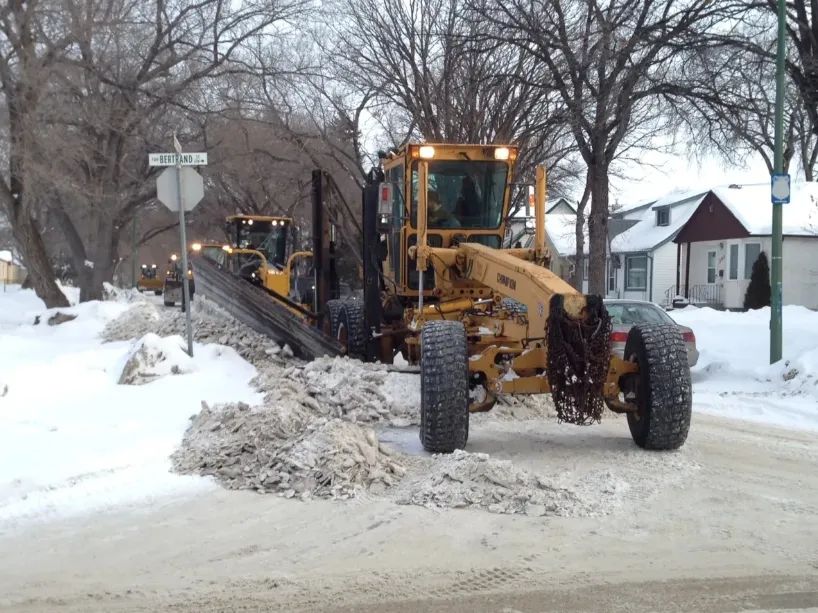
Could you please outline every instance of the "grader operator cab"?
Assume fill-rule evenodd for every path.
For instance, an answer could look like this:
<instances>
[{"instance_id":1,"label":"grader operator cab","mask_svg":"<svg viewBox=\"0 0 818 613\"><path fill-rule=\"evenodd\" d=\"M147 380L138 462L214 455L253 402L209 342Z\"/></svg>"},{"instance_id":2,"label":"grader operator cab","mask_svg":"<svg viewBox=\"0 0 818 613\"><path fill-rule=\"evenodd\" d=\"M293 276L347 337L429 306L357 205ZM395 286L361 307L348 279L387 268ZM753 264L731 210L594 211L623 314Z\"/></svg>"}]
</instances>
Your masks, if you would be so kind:
<instances>
[{"instance_id":1,"label":"grader operator cab","mask_svg":"<svg viewBox=\"0 0 818 613\"><path fill-rule=\"evenodd\" d=\"M230 243L227 260L227 268L240 277L276 296L303 308L313 306L313 289L314 281L310 272L311 251L292 251L292 219L284 217L237 215L227 218L225 227Z\"/></svg>"},{"instance_id":2,"label":"grader operator cab","mask_svg":"<svg viewBox=\"0 0 818 613\"><path fill-rule=\"evenodd\" d=\"M545 247L544 217L546 185L544 168L536 170L535 237L533 248L501 249L512 192L512 172L518 150L510 145L410 144L382 158L382 166L371 170L363 195L362 215L364 298L340 300L333 294L331 233L323 223L324 173L313 173L315 312L304 315L301 328L279 317L272 304L267 305L277 333L289 332L295 343L303 338L314 356L339 351L364 360L391 363L398 353L421 370L420 437L425 450L446 453L467 445L470 413L490 410L500 394L513 395L551 393L560 421L582 425L600 421L604 407L625 414L636 445L652 449L674 449L684 444L690 423L691 387L684 342L674 325L635 326L628 335L624 360L610 354L611 321L599 296L583 295L548 269L550 256ZM247 295L249 307L241 309L250 325L262 305ZM320 344L312 334L318 327L336 342ZM228 305L227 291L216 291Z\"/></svg>"}]
</instances>

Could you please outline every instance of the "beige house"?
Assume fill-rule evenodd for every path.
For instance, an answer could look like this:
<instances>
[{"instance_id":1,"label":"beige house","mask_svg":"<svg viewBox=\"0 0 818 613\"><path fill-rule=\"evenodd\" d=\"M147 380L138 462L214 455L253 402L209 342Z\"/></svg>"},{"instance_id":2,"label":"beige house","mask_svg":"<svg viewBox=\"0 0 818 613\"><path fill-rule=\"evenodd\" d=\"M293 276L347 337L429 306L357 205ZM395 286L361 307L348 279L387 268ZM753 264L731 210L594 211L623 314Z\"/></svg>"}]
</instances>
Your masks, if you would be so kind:
<instances>
[{"instance_id":1,"label":"beige house","mask_svg":"<svg viewBox=\"0 0 818 613\"><path fill-rule=\"evenodd\" d=\"M4 285L22 283L25 276L25 270L17 260L13 256L12 252L8 250L0 250L0 282Z\"/></svg>"}]
</instances>

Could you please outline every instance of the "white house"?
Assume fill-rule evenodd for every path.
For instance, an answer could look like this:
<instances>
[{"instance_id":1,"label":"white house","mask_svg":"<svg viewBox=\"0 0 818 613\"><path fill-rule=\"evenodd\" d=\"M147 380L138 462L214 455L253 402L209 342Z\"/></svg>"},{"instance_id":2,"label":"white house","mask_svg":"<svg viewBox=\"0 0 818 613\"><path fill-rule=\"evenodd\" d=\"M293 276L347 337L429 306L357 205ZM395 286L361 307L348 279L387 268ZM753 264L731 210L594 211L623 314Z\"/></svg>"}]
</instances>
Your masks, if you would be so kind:
<instances>
[{"instance_id":1,"label":"white house","mask_svg":"<svg viewBox=\"0 0 818 613\"><path fill-rule=\"evenodd\" d=\"M710 305L718 308L741 309L754 262L762 250L770 257L772 206L770 202L770 184L722 186L709 189L672 193L660 199L616 213L609 220L606 297L639 299L670 305L675 296L684 296L692 303ZM791 202L783 207L783 303L818 308L818 183L793 184ZM575 212L573 208L546 214L547 241L553 256L551 269L569 279L575 256ZM529 247L533 236L526 235L521 245ZM587 255L582 269L587 280ZM587 225L585 235L587 253Z\"/></svg>"},{"instance_id":2,"label":"white house","mask_svg":"<svg viewBox=\"0 0 818 613\"><path fill-rule=\"evenodd\" d=\"M677 249L676 280L665 296L680 294L697 303L703 295L710 302L731 310L742 308L753 265L762 250L771 259L772 211L769 183L749 185L735 185L712 189L673 239ZM793 184L790 203L782 206L783 219L782 266L782 302L818 309L818 184L814 183Z\"/></svg>"}]
</instances>

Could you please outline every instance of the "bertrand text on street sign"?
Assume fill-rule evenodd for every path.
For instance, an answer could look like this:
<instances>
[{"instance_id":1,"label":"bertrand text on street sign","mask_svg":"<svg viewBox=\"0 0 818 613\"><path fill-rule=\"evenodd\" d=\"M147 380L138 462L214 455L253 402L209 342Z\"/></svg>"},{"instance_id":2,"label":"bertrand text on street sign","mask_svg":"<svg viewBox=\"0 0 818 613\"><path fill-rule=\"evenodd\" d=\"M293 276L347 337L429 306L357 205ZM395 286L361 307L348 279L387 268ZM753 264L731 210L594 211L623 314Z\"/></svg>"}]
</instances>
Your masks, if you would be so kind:
<instances>
[{"instance_id":1,"label":"bertrand text on street sign","mask_svg":"<svg viewBox=\"0 0 818 613\"><path fill-rule=\"evenodd\" d=\"M149 166L173 166L178 164L184 166L190 166L207 165L208 161L208 154L203 152L198 153L184 153L180 154L172 153L153 153L149 154Z\"/></svg>"}]
</instances>

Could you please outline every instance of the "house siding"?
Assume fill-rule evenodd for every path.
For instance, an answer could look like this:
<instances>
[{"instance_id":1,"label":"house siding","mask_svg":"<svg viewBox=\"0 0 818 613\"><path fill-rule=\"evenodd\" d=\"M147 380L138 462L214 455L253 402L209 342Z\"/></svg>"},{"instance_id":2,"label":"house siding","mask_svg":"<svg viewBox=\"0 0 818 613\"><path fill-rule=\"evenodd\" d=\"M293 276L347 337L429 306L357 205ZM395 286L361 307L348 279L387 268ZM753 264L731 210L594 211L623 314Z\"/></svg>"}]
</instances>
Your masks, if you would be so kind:
<instances>
[{"instance_id":1,"label":"house siding","mask_svg":"<svg viewBox=\"0 0 818 613\"><path fill-rule=\"evenodd\" d=\"M800 305L813 309L818 309L818 238L788 236L784 237L782 257L782 300L785 305L793 304ZM769 250L765 250L768 256L769 258Z\"/></svg>"},{"instance_id":2,"label":"house siding","mask_svg":"<svg viewBox=\"0 0 818 613\"><path fill-rule=\"evenodd\" d=\"M671 287L675 285L676 279L676 261L677 253L676 244L669 242L657 248L653 253L652 280L652 295L647 299L660 304L665 304L665 300L666 294Z\"/></svg>"}]
</instances>

